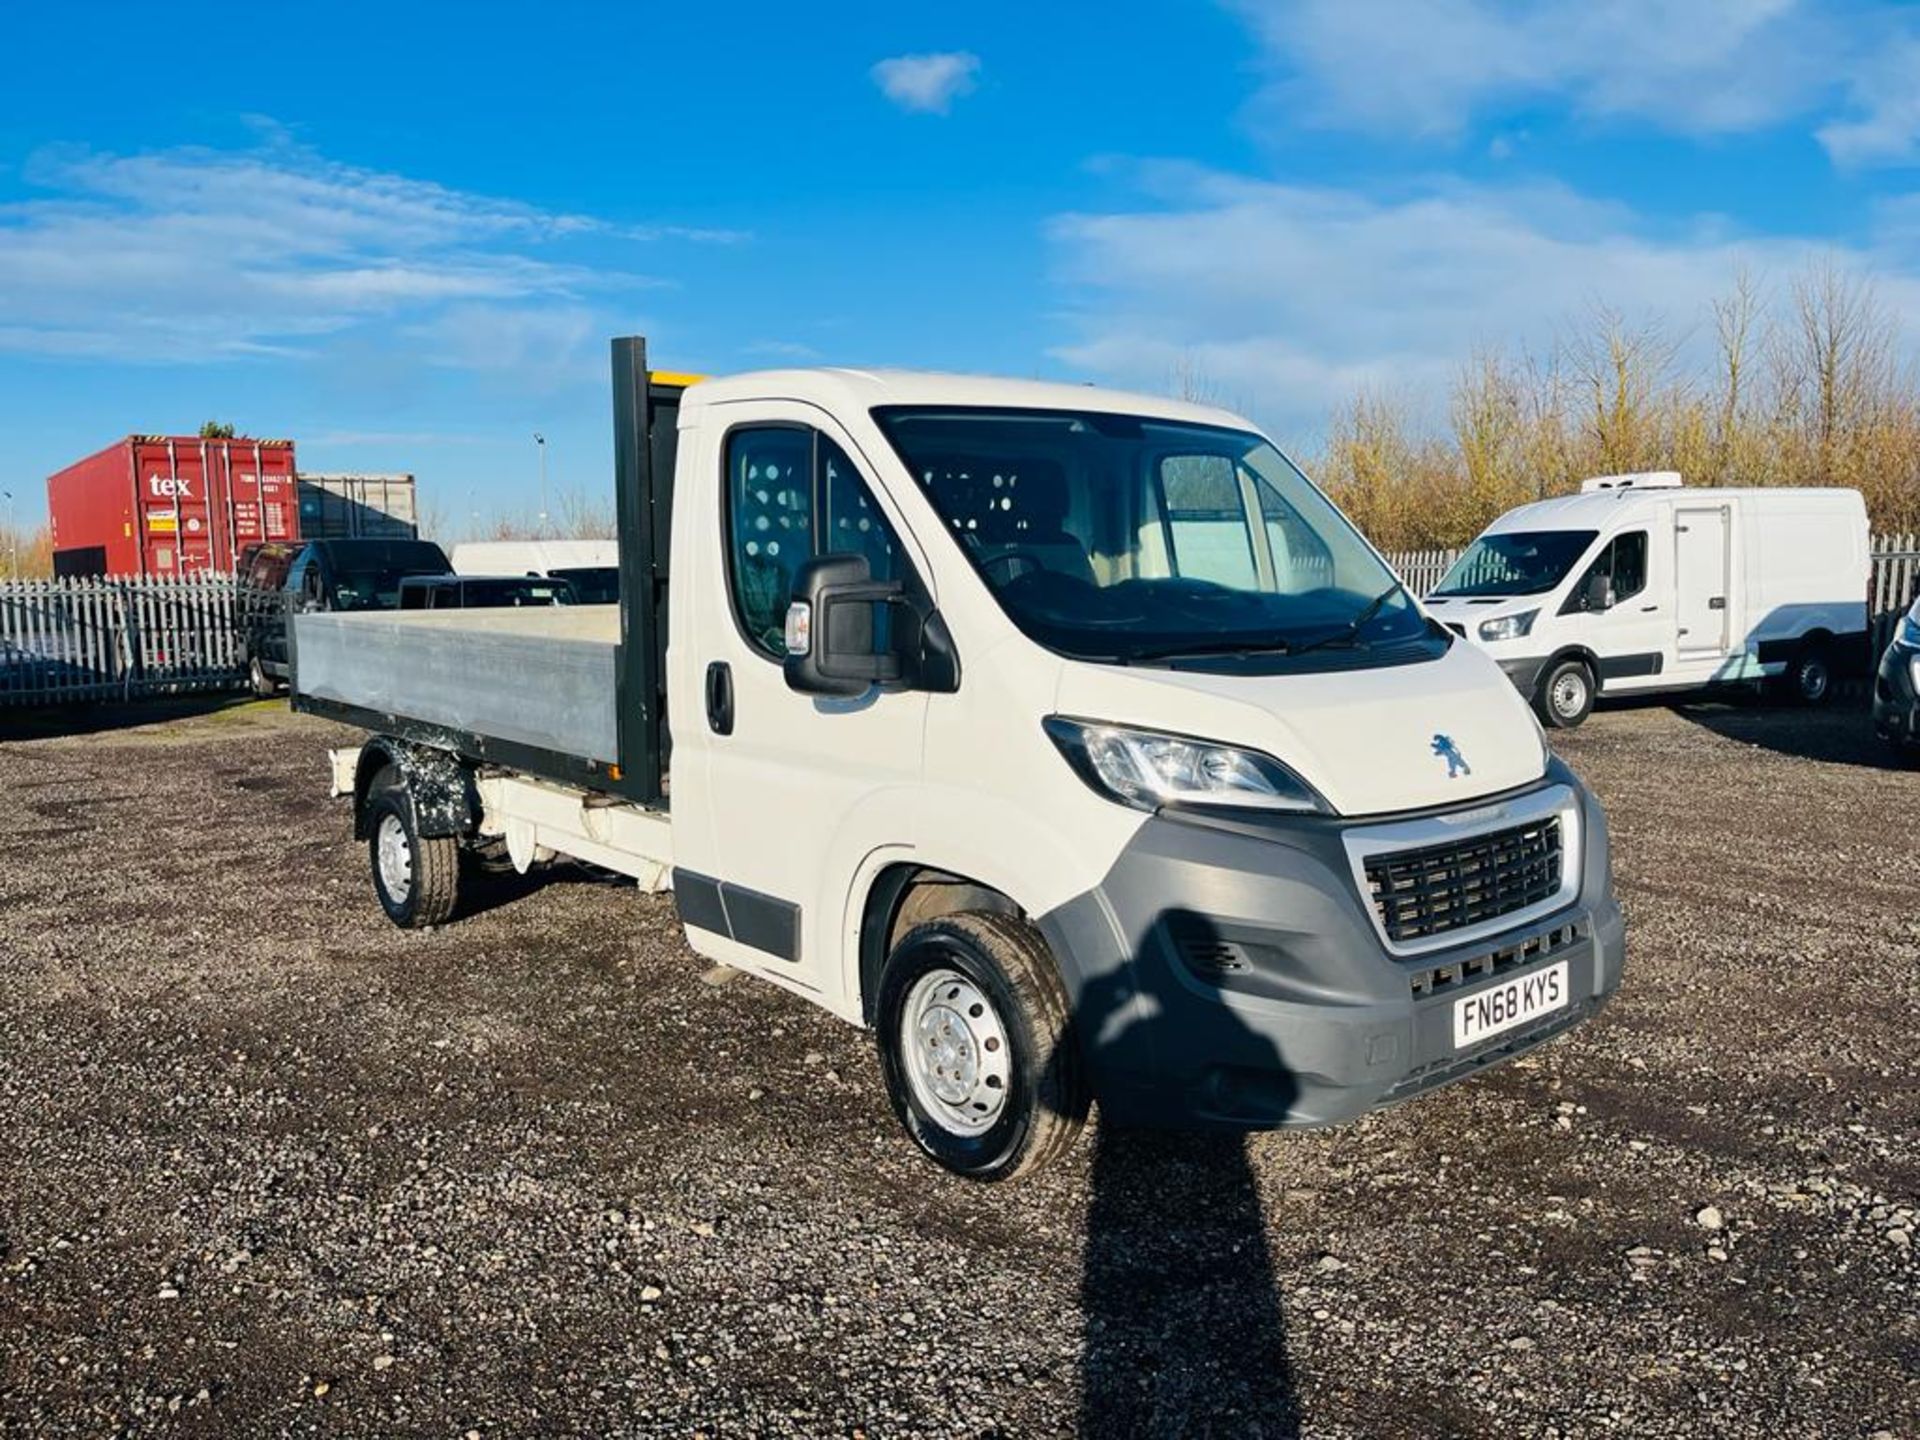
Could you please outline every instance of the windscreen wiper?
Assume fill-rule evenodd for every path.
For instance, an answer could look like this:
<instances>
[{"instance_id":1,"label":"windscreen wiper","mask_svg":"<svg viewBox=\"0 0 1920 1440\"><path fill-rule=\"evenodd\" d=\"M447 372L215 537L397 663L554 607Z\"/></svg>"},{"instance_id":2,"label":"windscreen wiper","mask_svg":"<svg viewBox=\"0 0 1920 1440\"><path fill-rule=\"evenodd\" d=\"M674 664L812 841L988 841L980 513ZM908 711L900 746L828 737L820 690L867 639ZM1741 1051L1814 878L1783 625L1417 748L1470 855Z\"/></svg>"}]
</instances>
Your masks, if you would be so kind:
<instances>
[{"instance_id":1,"label":"windscreen wiper","mask_svg":"<svg viewBox=\"0 0 1920 1440\"><path fill-rule=\"evenodd\" d=\"M1338 644L1357 645L1360 631L1370 622L1395 595L1404 592L1403 583L1396 579L1389 587L1371 600L1343 629L1297 647L1295 653L1304 653Z\"/></svg>"},{"instance_id":2,"label":"windscreen wiper","mask_svg":"<svg viewBox=\"0 0 1920 1440\"><path fill-rule=\"evenodd\" d=\"M1288 654L1294 653L1296 648L1291 643L1277 638L1263 641L1223 638L1215 640L1204 640L1132 652L1126 657L1129 662L1178 658L1186 656Z\"/></svg>"}]
</instances>

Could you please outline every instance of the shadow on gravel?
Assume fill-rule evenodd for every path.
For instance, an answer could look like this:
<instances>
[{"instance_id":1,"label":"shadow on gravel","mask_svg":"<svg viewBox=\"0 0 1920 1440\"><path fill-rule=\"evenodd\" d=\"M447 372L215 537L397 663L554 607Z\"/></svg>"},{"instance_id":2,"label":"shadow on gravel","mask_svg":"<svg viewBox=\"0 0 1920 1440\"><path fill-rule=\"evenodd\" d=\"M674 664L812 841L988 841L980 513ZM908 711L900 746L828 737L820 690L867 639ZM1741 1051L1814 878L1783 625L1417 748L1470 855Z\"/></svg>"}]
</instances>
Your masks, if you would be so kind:
<instances>
[{"instance_id":1,"label":"shadow on gravel","mask_svg":"<svg viewBox=\"0 0 1920 1440\"><path fill-rule=\"evenodd\" d=\"M1126 1121L1144 1119L1116 1101L1127 1071L1147 1065L1159 1099L1189 1082L1203 1094L1202 1108L1228 1115L1268 1116L1291 1105L1298 1087L1269 1041L1248 1029L1228 1006L1206 998L1173 974L1172 935L1182 947L1229 944L1202 916L1169 912L1131 961L1082 985L1072 1021L1083 1056L1100 1083L1102 1114L1094 1136L1081 1291L1085 1331L1079 1434L1088 1437L1298 1436L1300 1420L1287 1353L1284 1317L1244 1128L1182 1132L1128 1128Z\"/></svg>"},{"instance_id":2,"label":"shadow on gravel","mask_svg":"<svg viewBox=\"0 0 1920 1440\"><path fill-rule=\"evenodd\" d=\"M0 742L105 733L275 703L257 701L241 693L221 693L131 702L88 702L18 709L0 708Z\"/></svg>"},{"instance_id":3,"label":"shadow on gravel","mask_svg":"<svg viewBox=\"0 0 1920 1440\"><path fill-rule=\"evenodd\" d=\"M1845 702L1818 710L1798 710L1780 706L1699 703L1673 706L1674 714L1725 739L1799 759L1882 770L1906 769L1911 762L1876 735L1868 710Z\"/></svg>"},{"instance_id":4,"label":"shadow on gravel","mask_svg":"<svg viewBox=\"0 0 1920 1440\"><path fill-rule=\"evenodd\" d=\"M515 903L552 886L581 885L615 887L633 884L629 878L581 862L559 861L520 874L507 865L474 869L462 877L459 906L455 920L465 920Z\"/></svg>"}]
</instances>

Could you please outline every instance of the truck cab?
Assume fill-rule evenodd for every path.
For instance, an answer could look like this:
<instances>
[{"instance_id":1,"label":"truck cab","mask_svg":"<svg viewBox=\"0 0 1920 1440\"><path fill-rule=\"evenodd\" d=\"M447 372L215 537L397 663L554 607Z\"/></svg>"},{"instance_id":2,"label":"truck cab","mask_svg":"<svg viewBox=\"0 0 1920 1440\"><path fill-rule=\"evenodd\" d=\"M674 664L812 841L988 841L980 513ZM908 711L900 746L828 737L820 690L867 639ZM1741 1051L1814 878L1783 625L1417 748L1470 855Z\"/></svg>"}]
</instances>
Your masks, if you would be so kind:
<instances>
[{"instance_id":1,"label":"truck cab","mask_svg":"<svg viewBox=\"0 0 1920 1440\"><path fill-rule=\"evenodd\" d=\"M518 866L573 854L672 892L690 948L873 1029L889 1097L913 1141L944 1166L977 1179L1006 1180L1058 1158L1096 1100L1114 1122L1242 1128L1336 1123L1475 1073L1561 1033L1598 1010L1619 984L1625 949L1603 815L1488 655L1433 620L1337 509L1250 423L1222 410L1086 387L905 372L797 369L669 385L615 342L622 583L617 628L592 606L488 624L467 638L521 686L507 700L466 682L459 617L301 617L296 704L376 730L367 748L335 756L336 790L352 796L382 903L399 923L437 923L455 910L459 851L503 843ZM539 711L540 696L605 673L605 718L591 733L578 701Z\"/></svg>"}]
</instances>

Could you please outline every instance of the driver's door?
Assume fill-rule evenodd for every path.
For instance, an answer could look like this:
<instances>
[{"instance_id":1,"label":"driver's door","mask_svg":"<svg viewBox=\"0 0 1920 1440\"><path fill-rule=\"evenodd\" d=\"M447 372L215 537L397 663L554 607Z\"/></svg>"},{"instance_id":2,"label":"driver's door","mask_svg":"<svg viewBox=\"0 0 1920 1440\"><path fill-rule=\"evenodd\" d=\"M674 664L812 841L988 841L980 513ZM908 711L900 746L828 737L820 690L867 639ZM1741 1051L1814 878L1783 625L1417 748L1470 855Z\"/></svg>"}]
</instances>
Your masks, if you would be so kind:
<instances>
[{"instance_id":1,"label":"driver's door","mask_svg":"<svg viewBox=\"0 0 1920 1440\"><path fill-rule=\"evenodd\" d=\"M1606 544L1569 591L1562 611L1570 620L1570 632L1599 657L1601 690L1614 694L1656 687L1664 682L1667 660L1665 652L1672 623L1659 598L1666 587L1655 584L1651 567L1660 563L1662 547L1651 546L1646 528L1622 531Z\"/></svg>"},{"instance_id":2,"label":"driver's door","mask_svg":"<svg viewBox=\"0 0 1920 1440\"><path fill-rule=\"evenodd\" d=\"M700 705L675 711L675 886L681 915L707 950L737 965L830 997L838 989L843 920L852 871L874 844L907 842L921 765L927 695L900 686L874 687L853 700L814 698L789 689L783 676L784 622L798 568L811 557L832 553L862 553L877 579L903 578L914 561L859 449L823 412L791 401L726 406L726 429L703 446L701 464L718 468L718 482L680 490L716 504L712 522L693 527L701 550L692 624L676 630L693 644L692 664L675 657L673 672L703 686Z\"/></svg>"}]
</instances>

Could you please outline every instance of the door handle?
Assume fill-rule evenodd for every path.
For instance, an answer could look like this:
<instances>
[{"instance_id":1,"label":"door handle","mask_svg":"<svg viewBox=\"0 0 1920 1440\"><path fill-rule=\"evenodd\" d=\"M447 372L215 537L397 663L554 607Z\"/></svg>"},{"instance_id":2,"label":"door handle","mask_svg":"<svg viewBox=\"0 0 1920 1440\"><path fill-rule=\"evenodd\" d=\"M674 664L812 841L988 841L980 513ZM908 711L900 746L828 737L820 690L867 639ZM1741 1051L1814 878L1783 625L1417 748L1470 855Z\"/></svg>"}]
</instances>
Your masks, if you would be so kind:
<instances>
[{"instance_id":1,"label":"door handle","mask_svg":"<svg viewBox=\"0 0 1920 1440\"><path fill-rule=\"evenodd\" d=\"M734 724L734 702L730 666L722 660L709 663L705 676L705 699L707 716L710 728L714 733L724 736L732 734Z\"/></svg>"},{"instance_id":2,"label":"door handle","mask_svg":"<svg viewBox=\"0 0 1920 1440\"><path fill-rule=\"evenodd\" d=\"M1726 606L1726 597L1712 597L1708 602L1708 608L1712 610L1724 610Z\"/></svg>"},{"instance_id":3,"label":"door handle","mask_svg":"<svg viewBox=\"0 0 1920 1440\"><path fill-rule=\"evenodd\" d=\"M1641 613L1650 613L1657 612L1660 608L1657 604L1640 606Z\"/></svg>"}]
</instances>

